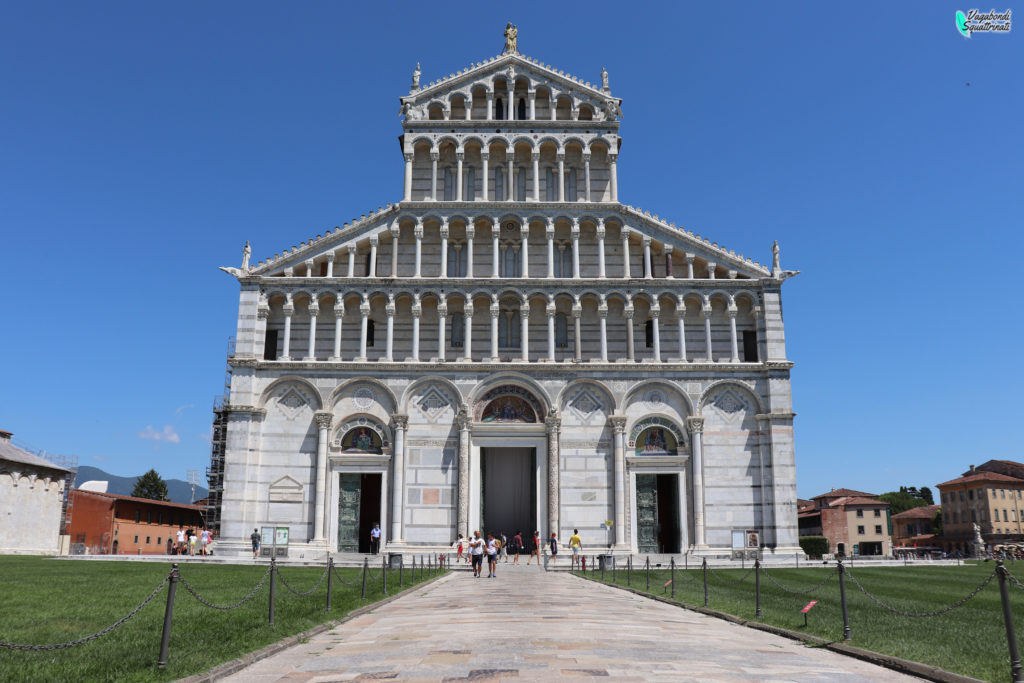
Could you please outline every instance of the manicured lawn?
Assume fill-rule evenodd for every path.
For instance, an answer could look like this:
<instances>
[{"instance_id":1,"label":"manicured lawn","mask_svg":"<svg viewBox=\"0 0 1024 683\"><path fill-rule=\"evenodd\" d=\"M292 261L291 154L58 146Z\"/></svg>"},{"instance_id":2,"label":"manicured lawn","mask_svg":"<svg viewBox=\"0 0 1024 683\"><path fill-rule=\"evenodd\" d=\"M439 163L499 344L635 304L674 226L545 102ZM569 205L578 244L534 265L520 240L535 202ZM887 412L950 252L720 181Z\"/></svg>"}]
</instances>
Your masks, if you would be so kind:
<instances>
[{"instance_id":1,"label":"manicured lawn","mask_svg":"<svg viewBox=\"0 0 1024 683\"><path fill-rule=\"evenodd\" d=\"M276 589L274 628L268 625L269 580L252 600L236 610L220 611L203 606L178 583L168 663L164 670L157 667L167 588L125 625L94 641L68 649L45 652L25 652L0 648L0 681L167 681L194 674L330 620L339 619L349 611L384 598L379 564L367 582L367 600L360 599L360 569L338 569L348 586L335 578L332 611L326 612L327 580L309 596L297 597L278 582ZM8 556L0 557L0 641L23 644L48 644L76 640L112 624L137 606L169 575L170 563L80 561ZM265 574L267 566L245 566L182 564L180 574L201 596L216 604L233 604L247 595ZM279 572L297 592L311 589L323 574L323 568L285 567ZM388 595L399 592L398 570L388 571ZM414 583L407 567L404 573L405 589Z\"/></svg>"},{"instance_id":2,"label":"manicured lawn","mask_svg":"<svg viewBox=\"0 0 1024 683\"><path fill-rule=\"evenodd\" d=\"M992 681L1010 681L1009 655L997 579L993 579L974 599L942 616L915 618L896 615L876 605L847 577L846 588L853 646L929 664L957 673ZM843 628L837 575L808 596L785 593L761 574L761 618L755 619L755 574L735 568L708 572L709 608L740 617L836 641L842 641ZM995 568L994 562L967 566L852 567L851 574L871 593L885 603L903 611L919 613L931 612L952 604L974 590ZM768 569L770 576L790 590L807 590L825 578L834 567L798 569ZM676 601L695 606L704 606L703 580L701 570L676 571ZM1009 590L1018 637L1024 632L1024 591L1010 583ZM669 579L669 570L664 567L651 571L650 593L668 597L671 589L663 586ZM629 582L634 589L646 590L646 575L642 568L633 571ZM812 599L820 601L810 612L806 628L800 609ZM1007 565L1011 573L1024 581L1024 562ZM625 587L628 580L620 564L614 582ZM587 578L601 578L600 572L592 573L588 559ZM611 571L604 572L605 582L612 583Z\"/></svg>"}]
</instances>

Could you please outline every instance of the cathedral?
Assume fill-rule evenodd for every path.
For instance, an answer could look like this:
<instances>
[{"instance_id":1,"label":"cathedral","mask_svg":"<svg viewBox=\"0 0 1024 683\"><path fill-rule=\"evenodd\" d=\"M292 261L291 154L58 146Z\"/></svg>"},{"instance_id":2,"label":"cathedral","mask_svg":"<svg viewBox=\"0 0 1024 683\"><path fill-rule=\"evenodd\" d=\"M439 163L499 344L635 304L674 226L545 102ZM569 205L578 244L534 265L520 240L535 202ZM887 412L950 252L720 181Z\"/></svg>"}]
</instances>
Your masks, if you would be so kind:
<instances>
[{"instance_id":1,"label":"cathedral","mask_svg":"<svg viewBox=\"0 0 1024 683\"><path fill-rule=\"evenodd\" d=\"M516 27L508 26L504 52L427 84L418 64L401 103L404 173L402 199L251 265L247 243L241 268L223 268L240 282L236 344L229 358L230 394L222 409L223 449L215 454L211 486L222 540L218 551L248 552L252 529L272 529L292 557L323 558L326 553L369 551L373 526L380 524L382 550L413 553L442 551L474 531L567 538L578 528L588 552L725 554L742 548L766 553L798 553L793 421L780 288L793 271L781 271L776 244L770 268L646 211L620 202L617 185L622 101L612 93L607 70L593 84L519 53ZM654 107L636 115L655 117Z\"/></svg>"}]
</instances>

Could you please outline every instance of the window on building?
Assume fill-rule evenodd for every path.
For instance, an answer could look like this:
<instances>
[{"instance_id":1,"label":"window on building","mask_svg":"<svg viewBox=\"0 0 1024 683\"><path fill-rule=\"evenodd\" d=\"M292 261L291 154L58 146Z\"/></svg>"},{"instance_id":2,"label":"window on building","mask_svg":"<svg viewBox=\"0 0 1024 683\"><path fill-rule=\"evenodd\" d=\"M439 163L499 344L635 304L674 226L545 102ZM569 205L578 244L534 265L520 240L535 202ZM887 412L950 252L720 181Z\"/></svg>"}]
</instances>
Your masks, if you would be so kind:
<instances>
[{"instance_id":1,"label":"window on building","mask_svg":"<svg viewBox=\"0 0 1024 683\"><path fill-rule=\"evenodd\" d=\"M880 517L881 515L881 510L879 509L875 509L874 512L874 516L876 517Z\"/></svg>"},{"instance_id":2,"label":"window on building","mask_svg":"<svg viewBox=\"0 0 1024 683\"><path fill-rule=\"evenodd\" d=\"M965 491L961 490L959 492L959 499L960 501L964 501L964 492Z\"/></svg>"},{"instance_id":3,"label":"window on building","mask_svg":"<svg viewBox=\"0 0 1024 683\"><path fill-rule=\"evenodd\" d=\"M757 338L756 331L749 331L742 331L743 355L743 362L758 362Z\"/></svg>"},{"instance_id":4,"label":"window on building","mask_svg":"<svg viewBox=\"0 0 1024 683\"><path fill-rule=\"evenodd\" d=\"M516 348L518 345L518 341L513 339L513 332L517 329L518 317L517 313L506 310L501 310L498 320L499 324L499 346L503 348Z\"/></svg>"},{"instance_id":5,"label":"window on building","mask_svg":"<svg viewBox=\"0 0 1024 683\"><path fill-rule=\"evenodd\" d=\"M882 529L881 525L875 525L875 534L880 534L882 533Z\"/></svg>"},{"instance_id":6,"label":"window on building","mask_svg":"<svg viewBox=\"0 0 1024 683\"><path fill-rule=\"evenodd\" d=\"M375 323L373 319L368 319L367 324L366 343L367 347L373 347L375 344Z\"/></svg>"},{"instance_id":7,"label":"window on building","mask_svg":"<svg viewBox=\"0 0 1024 683\"><path fill-rule=\"evenodd\" d=\"M146 536L146 540L145 542L148 546L151 542L151 538L150 536Z\"/></svg>"},{"instance_id":8,"label":"window on building","mask_svg":"<svg viewBox=\"0 0 1024 683\"><path fill-rule=\"evenodd\" d=\"M646 348L653 348L654 344L653 337L653 327L654 323L653 319L648 319L650 320L645 321L645 344Z\"/></svg>"},{"instance_id":9,"label":"window on building","mask_svg":"<svg viewBox=\"0 0 1024 683\"><path fill-rule=\"evenodd\" d=\"M972 489L973 490L968 490L968 500L974 500L974 490Z\"/></svg>"},{"instance_id":10,"label":"window on building","mask_svg":"<svg viewBox=\"0 0 1024 683\"><path fill-rule=\"evenodd\" d=\"M443 199L446 201L454 201L455 195L455 169L449 167L444 168L443 183Z\"/></svg>"},{"instance_id":11,"label":"window on building","mask_svg":"<svg viewBox=\"0 0 1024 683\"><path fill-rule=\"evenodd\" d=\"M1006 490L1004 489L1000 489L1000 497L1004 499L1006 498Z\"/></svg>"},{"instance_id":12,"label":"window on building","mask_svg":"<svg viewBox=\"0 0 1024 683\"><path fill-rule=\"evenodd\" d=\"M147 516L146 514L147 519L147 523L151 524L153 521L153 517L152 510L147 510Z\"/></svg>"},{"instance_id":13,"label":"window on building","mask_svg":"<svg viewBox=\"0 0 1024 683\"><path fill-rule=\"evenodd\" d=\"M970 510L970 521L973 522L977 521L976 516L976 514L974 510Z\"/></svg>"},{"instance_id":14,"label":"window on building","mask_svg":"<svg viewBox=\"0 0 1024 683\"><path fill-rule=\"evenodd\" d=\"M556 313L555 318L555 342L557 348L568 348L568 333L567 316L563 313Z\"/></svg>"},{"instance_id":15,"label":"window on building","mask_svg":"<svg viewBox=\"0 0 1024 683\"><path fill-rule=\"evenodd\" d=\"M505 188L504 173L501 166L496 166L494 173L495 184L494 187L494 201L504 201L504 192Z\"/></svg>"},{"instance_id":16,"label":"window on building","mask_svg":"<svg viewBox=\"0 0 1024 683\"><path fill-rule=\"evenodd\" d=\"M565 192L565 201L577 201L577 172L575 168L565 171L565 178L566 185Z\"/></svg>"},{"instance_id":17,"label":"window on building","mask_svg":"<svg viewBox=\"0 0 1024 683\"><path fill-rule=\"evenodd\" d=\"M865 532L865 528L862 524L857 527L857 533L862 536Z\"/></svg>"},{"instance_id":18,"label":"window on building","mask_svg":"<svg viewBox=\"0 0 1024 683\"><path fill-rule=\"evenodd\" d=\"M959 514L957 511L953 511L952 516L953 514L953 523L958 525L959 521Z\"/></svg>"},{"instance_id":19,"label":"window on building","mask_svg":"<svg viewBox=\"0 0 1024 683\"><path fill-rule=\"evenodd\" d=\"M464 176L463 201L475 201L475 169L471 167L469 168L464 168Z\"/></svg>"},{"instance_id":20,"label":"window on building","mask_svg":"<svg viewBox=\"0 0 1024 683\"><path fill-rule=\"evenodd\" d=\"M494 106L495 106L495 110L494 117L497 120L505 120L503 100L499 97L500 98L496 98Z\"/></svg>"},{"instance_id":21,"label":"window on building","mask_svg":"<svg viewBox=\"0 0 1024 683\"><path fill-rule=\"evenodd\" d=\"M512 278L521 276L521 262L519 250L508 245L502 253L502 260L500 264L500 275L503 277L508 277Z\"/></svg>"},{"instance_id":22,"label":"window on building","mask_svg":"<svg viewBox=\"0 0 1024 683\"><path fill-rule=\"evenodd\" d=\"M1007 511L1006 509L1003 509L1002 513L1003 515L1003 521L1005 522L1009 521Z\"/></svg>"},{"instance_id":23,"label":"window on building","mask_svg":"<svg viewBox=\"0 0 1024 683\"><path fill-rule=\"evenodd\" d=\"M162 537L157 537L157 539L156 544L159 545L157 546L162 545Z\"/></svg>"},{"instance_id":24,"label":"window on building","mask_svg":"<svg viewBox=\"0 0 1024 683\"><path fill-rule=\"evenodd\" d=\"M276 329L267 329L265 335L264 360L276 360L278 356L277 348L279 331Z\"/></svg>"},{"instance_id":25,"label":"window on building","mask_svg":"<svg viewBox=\"0 0 1024 683\"><path fill-rule=\"evenodd\" d=\"M141 510L137 509L135 511L135 522L138 523L141 521Z\"/></svg>"},{"instance_id":26,"label":"window on building","mask_svg":"<svg viewBox=\"0 0 1024 683\"><path fill-rule=\"evenodd\" d=\"M516 174L515 184L516 188L516 199L519 201L526 201L527 197L527 172L525 167L519 167Z\"/></svg>"},{"instance_id":27,"label":"window on building","mask_svg":"<svg viewBox=\"0 0 1024 683\"><path fill-rule=\"evenodd\" d=\"M527 120L526 107L526 101L524 98L520 98L518 102L516 116L517 120Z\"/></svg>"},{"instance_id":28,"label":"window on building","mask_svg":"<svg viewBox=\"0 0 1024 683\"><path fill-rule=\"evenodd\" d=\"M320 277L326 277L327 273L327 265L328 265L326 261L324 261L324 262L320 264Z\"/></svg>"},{"instance_id":29,"label":"window on building","mask_svg":"<svg viewBox=\"0 0 1024 683\"><path fill-rule=\"evenodd\" d=\"M451 346L454 348L462 348L464 344L464 314L460 312L451 314L451 327L450 332Z\"/></svg>"},{"instance_id":30,"label":"window on building","mask_svg":"<svg viewBox=\"0 0 1024 683\"><path fill-rule=\"evenodd\" d=\"M162 512L158 512L157 521L158 524L163 524L163 512L161 511Z\"/></svg>"},{"instance_id":31,"label":"window on building","mask_svg":"<svg viewBox=\"0 0 1024 683\"><path fill-rule=\"evenodd\" d=\"M139 543L139 537L140 536L136 535L134 537L134 543L137 544Z\"/></svg>"},{"instance_id":32,"label":"window on building","mask_svg":"<svg viewBox=\"0 0 1024 683\"><path fill-rule=\"evenodd\" d=\"M857 509L856 511L856 515L858 518L862 518L864 516L863 512L865 512L861 509Z\"/></svg>"},{"instance_id":33,"label":"window on building","mask_svg":"<svg viewBox=\"0 0 1024 683\"><path fill-rule=\"evenodd\" d=\"M545 194L546 200L550 202L557 201L558 197L557 193L556 174L555 169L550 167L546 169Z\"/></svg>"},{"instance_id":34,"label":"window on building","mask_svg":"<svg viewBox=\"0 0 1024 683\"><path fill-rule=\"evenodd\" d=\"M911 536L914 535L914 525L909 523L905 525L906 527L906 532L907 536Z\"/></svg>"}]
</instances>

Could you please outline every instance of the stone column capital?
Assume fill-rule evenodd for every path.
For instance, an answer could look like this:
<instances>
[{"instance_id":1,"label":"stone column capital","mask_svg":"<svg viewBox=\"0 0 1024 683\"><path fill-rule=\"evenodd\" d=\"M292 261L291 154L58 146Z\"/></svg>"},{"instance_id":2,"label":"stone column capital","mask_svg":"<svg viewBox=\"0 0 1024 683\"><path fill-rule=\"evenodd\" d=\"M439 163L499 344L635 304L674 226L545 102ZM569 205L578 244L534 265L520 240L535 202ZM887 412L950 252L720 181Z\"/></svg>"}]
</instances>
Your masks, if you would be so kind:
<instances>
[{"instance_id":1,"label":"stone column capital","mask_svg":"<svg viewBox=\"0 0 1024 683\"><path fill-rule=\"evenodd\" d=\"M325 256L327 261L330 262L334 262L336 258L336 255L334 251L329 251Z\"/></svg>"},{"instance_id":2,"label":"stone column capital","mask_svg":"<svg viewBox=\"0 0 1024 683\"><path fill-rule=\"evenodd\" d=\"M294 312L294 305L289 301L282 307L283 313L287 316L291 316Z\"/></svg>"},{"instance_id":3,"label":"stone column capital","mask_svg":"<svg viewBox=\"0 0 1024 683\"><path fill-rule=\"evenodd\" d=\"M591 153L589 152L584 152L582 156L583 160L585 163L589 163L591 159Z\"/></svg>"},{"instance_id":4,"label":"stone column capital","mask_svg":"<svg viewBox=\"0 0 1024 683\"><path fill-rule=\"evenodd\" d=\"M580 319L582 315L582 306L578 303L573 305L572 310L572 316L576 319Z\"/></svg>"},{"instance_id":5,"label":"stone column capital","mask_svg":"<svg viewBox=\"0 0 1024 683\"><path fill-rule=\"evenodd\" d=\"M548 433L560 433L562 419L556 414L545 417L545 425Z\"/></svg>"},{"instance_id":6,"label":"stone column capital","mask_svg":"<svg viewBox=\"0 0 1024 683\"><path fill-rule=\"evenodd\" d=\"M673 253L674 249L673 245L668 244L664 244L663 246L663 250L665 254L669 255Z\"/></svg>"},{"instance_id":7,"label":"stone column capital","mask_svg":"<svg viewBox=\"0 0 1024 683\"><path fill-rule=\"evenodd\" d=\"M703 315L706 319L710 319L713 314L713 310L710 305L702 308Z\"/></svg>"},{"instance_id":8,"label":"stone column capital","mask_svg":"<svg viewBox=\"0 0 1024 683\"><path fill-rule=\"evenodd\" d=\"M318 411L314 413L314 418L317 425L318 429L329 429L331 426L333 418L333 414L328 411Z\"/></svg>"},{"instance_id":9,"label":"stone column capital","mask_svg":"<svg viewBox=\"0 0 1024 683\"><path fill-rule=\"evenodd\" d=\"M404 153L404 160L409 163L411 163L414 159L414 154L412 153Z\"/></svg>"},{"instance_id":10,"label":"stone column capital","mask_svg":"<svg viewBox=\"0 0 1024 683\"><path fill-rule=\"evenodd\" d=\"M422 311L422 307L420 303L416 302L411 309L412 316L415 318L421 317Z\"/></svg>"},{"instance_id":11,"label":"stone column capital","mask_svg":"<svg viewBox=\"0 0 1024 683\"><path fill-rule=\"evenodd\" d=\"M651 244L652 240L649 236L644 235L642 238L642 242L644 247L648 247Z\"/></svg>"},{"instance_id":12,"label":"stone column capital","mask_svg":"<svg viewBox=\"0 0 1024 683\"><path fill-rule=\"evenodd\" d=\"M464 151L457 151L456 153L456 157L457 161L461 161L460 162L464 160L465 155Z\"/></svg>"},{"instance_id":13,"label":"stone column capital","mask_svg":"<svg viewBox=\"0 0 1024 683\"><path fill-rule=\"evenodd\" d=\"M615 434L624 434L626 425L627 417L623 415L611 415L608 419L609 424L611 425Z\"/></svg>"},{"instance_id":14,"label":"stone column capital","mask_svg":"<svg viewBox=\"0 0 1024 683\"><path fill-rule=\"evenodd\" d=\"M626 242L629 240L631 231L627 226L623 226L621 233L621 237L624 242Z\"/></svg>"},{"instance_id":15,"label":"stone column capital","mask_svg":"<svg viewBox=\"0 0 1024 683\"><path fill-rule=\"evenodd\" d=\"M500 315L500 308L498 304L492 304L490 307L490 314L493 319L497 319Z\"/></svg>"},{"instance_id":16,"label":"stone column capital","mask_svg":"<svg viewBox=\"0 0 1024 683\"><path fill-rule=\"evenodd\" d=\"M407 430L409 418L408 415L394 414L396 415L392 415L392 421L396 429L403 430L403 431Z\"/></svg>"},{"instance_id":17,"label":"stone column capital","mask_svg":"<svg viewBox=\"0 0 1024 683\"><path fill-rule=\"evenodd\" d=\"M659 307L655 306L650 309L650 314L651 318L657 320L660 316L661 311Z\"/></svg>"},{"instance_id":18,"label":"stone column capital","mask_svg":"<svg viewBox=\"0 0 1024 683\"><path fill-rule=\"evenodd\" d=\"M418 221L414 229L414 237L418 240L422 239L424 235L424 227L422 221Z\"/></svg>"},{"instance_id":19,"label":"stone column capital","mask_svg":"<svg viewBox=\"0 0 1024 683\"><path fill-rule=\"evenodd\" d=\"M260 307L257 311L257 315L258 319L264 320L269 319L270 313L270 309L266 307Z\"/></svg>"},{"instance_id":20,"label":"stone column capital","mask_svg":"<svg viewBox=\"0 0 1024 683\"><path fill-rule=\"evenodd\" d=\"M370 305L367 301L363 301L359 307L360 312L363 317L368 317L370 312Z\"/></svg>"},{"instance_id":21,"label":"stone column capital","mask_svg":"<svg viewBox=\"0 0 1024 683\"><path fill-rule=\"evenodd\" d=\"M473 314L474 310L472 303L466 302L463 307L463 313L467 318L471 318Z\"/></svg>"},{"instance_id":22,"label":"stone column capital","mask_svg":"<svg viewBox=\"0 0 1024 683\"><path fill-rule=\"evenodd\" d=\"M396 224L389 228L389 231L392 236L393 240L397 241L400 236L400 226Z\"/></svg>"},{"instance_id":23,"label":"stone column capital","mask_svg":"<svg viewBox=\"0 0 1024 683\"><path fill-rule=\"evenodd\" d=\"M623 317L627 319L632 320L634 315L635 310L633 306L629 305L624 308L623 313Z\"/></svg>"},{"instance_id":24,"label":"stone column capital","mask_svg":"<svg viewBox=\"0 0 1024 683\"><path fill-rule=\"evenodd\" d=\"M429 155L432 162L434 162L438 161L439 157L439 152L430 152Z\"/></svg>"},{"instance_id":25,"label":"stone column capital","mask_svg":"<svg viewBox=\"0 0 1024 683\"><path fill-rule=\"evenodd\" d=\"M686 426L688 431L692 434L702 433L704 426L704 417L688 417L686 420Z\"/></svg>"},{"instance_id":26,"label":"stone column capital","mask_svg":"<svg viewBox=\"0 0 1024 683\"><path fill-rule=\"evenodd\" d=\"M556 152L556 159L559 163L563 163L565 161L565 157L566 155L564 150L560 150Z\"/></svg>"},{"instance_id":27,"label":"stone column capital","mask_svg":"<svg viewBox=\"0 0 1024 683\"><path fill-rule=\"evenodd\" d=\"M356 252L357 248L357 244L350 244L348 245L347 246L347 250L350 254Z\"/></svg>"},{"instance_id":28,"label":"stone column capital","mask_svg":"<svg viewBox=\"0 0 1024 683\"><path fill-rule=\"evenodd\" d=\"M607 304L602 302L598 307L598 313L599 317L603 318L607 318L609 311Z\"/></svg>"},{"instance_id":29,"label":"stone column capital","mask_svg":"<svg viewBox=\"0 0 1024 683\"><path fill-rule=\"evenodd\" d=\"M520 234L522 239L525 240L529 237L529 226L524 224L520 229Z\"/></svg>"},{"instance_id":30,"label":"stone column capital","mask_svg":"<svg viewBox=\"0 0 1024 683\"><path fill-rule=\"evenodd\" d=\"M335 304L333 308L334 311L337 316L342 316L345 311L345 306L344 301L339 299Z\"/></svg>"},{"instance_id":31,"label":"stone column capital","mask_svg":"<svg viewBox=\"0 0 1024 683\"><path fill-rule=\"evenodd\" d=\"M369 237L369 241L372 247L377 247L379 244L379 234L374 234Z\"/></svg>"},{"instance_id":32,"label":"stone column capital","mask_svg":"<svg viewBox=\"0 0 1024 683\"><path fill-rule=\"evenodd\" d=\"M539 161L541 156L540 152L536 151L532 152L531 153L531 161L535 162Z\"/></svg>"},{"instance_id":33,"label":"stone column capital","mask_svg":"<svg viewBox=\"0 0 1024 683\"><path fill-rule=\"evenodd\" d=\"M472 416L467 405L463 405L460 409L455 420L460 431L470 431L472 426Z\"/></svg>"},{"instance_id":34,"label":"stone column capital","mask_svg":"<svg viewBox=\"0 0 1024 683\"><path fill-rule=\"evenodd\" d=\"M738 316L738 309L734 306L728 307L726 312L729 318L734 319Z\"/></svg>"},{"instance_id":35,"label":"stone column capital","mask_svg":"<svg viewBox=\"0 0 1024 683\"><path fill-rule=\"evenodd\" d=\"M316 317L319 313L319 305L310 305L308 308L308 312L311 317Z\"/></svg>"},{"instance_id":36,"label":"stone column capital","mask_svg":"<svg viewBox=\"0 0 1024 683\"><path fill-rule=\"evenodd\" d=\"M614 164L616 163L617 159L617 153L609 153L608 155L609 163Z\"/></svg>"},{"instance_id":37,"label":"stone column capital","mask_svg":"<svg viewBox=\"0 0 1024 683\"><path fill-rule=\"evenodd\" d=\"M440 227L440 236L444 239L448 239L450 233L449 226L446 220Z\"/></svg>"},{"instance_id":38,"label":"stone column capital","mask_svg":"<svg viewBox=\"0 0 1024 683\"><path fill-rule=\"evenodd\" d=\"M482 151L480 154L482 161L488 161L489 159L489 152L487 151Z\"/></svg>"},{"instance_id":39,"label":"stone column capital","mask_svg":"<svg viewBox=\"0 0 1024 683\"><path fill-rule=\"evenodd\" d=\"M448 308L447 303L443 302L438 304L437 308L438 312L440 318L445 318L448 314Z\"/></svg>"},{"instance_id":40,"label":"stone column capital","mask_svg":"<svg viewBox=\"0 0 1024 683\"><path fill-rule=\"evenodd\" d=\"M473 239L475 236L475 226L471 225L466 226L466 235L467 239Z\"/></svg>"},{"instance_id":41,"label":"stone column capital","mask_svg":"<svg viewBox=\"0 0 1024 683\"><path fill-rule=\"evenodd\" d=\"M520 317L524 320L528 320L530 310L528 305L525 305L520 308Z\"/></svg>"},{"instance_id":42,"label":"stone column capital","mask_svg":"<svg viewBox=\"0 0 1024 683\"><path fill-rule=\"evenodd\" d=\"M396 313L396 307L394 301L389 301L385 307L385 312L388 317L394 317Z\"/></svg>"},{"instance_id":43,"label":"stone column capital","mask_svg":"<svg viewBox=\"0 0 1024 683\"><path fill-rule=\"evenodd\" d=\"M556 312L556 307L554 303L549 303L546 307L546 313L547 317L551 318L555 316L557 311Z\"/></svg>"}]
</instances>

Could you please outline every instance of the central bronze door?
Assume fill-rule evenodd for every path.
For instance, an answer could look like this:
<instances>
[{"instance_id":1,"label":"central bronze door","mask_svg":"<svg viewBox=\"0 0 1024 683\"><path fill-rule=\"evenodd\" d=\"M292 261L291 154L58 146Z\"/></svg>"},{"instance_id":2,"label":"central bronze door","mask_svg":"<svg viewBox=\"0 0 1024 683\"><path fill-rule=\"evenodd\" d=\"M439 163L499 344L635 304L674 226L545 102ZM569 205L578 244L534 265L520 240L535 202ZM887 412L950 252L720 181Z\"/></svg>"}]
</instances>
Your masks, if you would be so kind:
<instances>
[{"instance_id":1,"label":"central bronze door","mask_svg":"<svg viewBox=\"0 0 1024 683\"><path fill-rule=\"evenodd\" d=\"M338 550L342 552L358 552L360 542L359 525L360 519L361 475L357 473L340 473L338 524Z\"/></svg>"}]
</instances>

